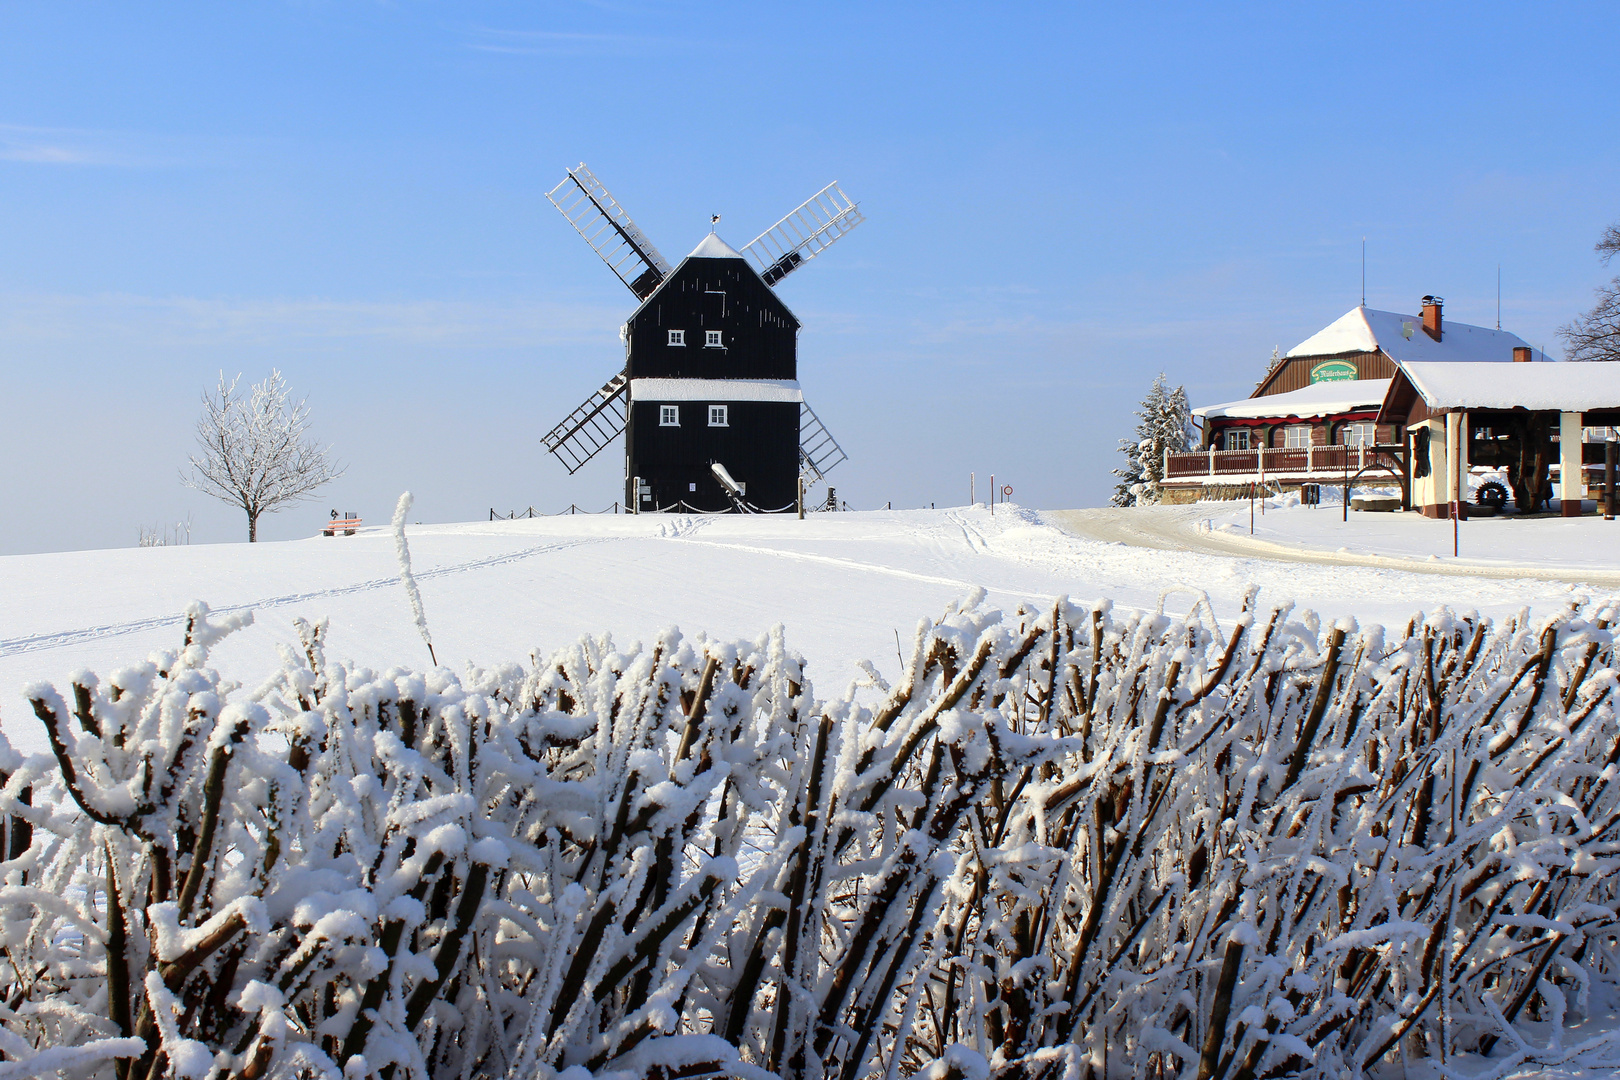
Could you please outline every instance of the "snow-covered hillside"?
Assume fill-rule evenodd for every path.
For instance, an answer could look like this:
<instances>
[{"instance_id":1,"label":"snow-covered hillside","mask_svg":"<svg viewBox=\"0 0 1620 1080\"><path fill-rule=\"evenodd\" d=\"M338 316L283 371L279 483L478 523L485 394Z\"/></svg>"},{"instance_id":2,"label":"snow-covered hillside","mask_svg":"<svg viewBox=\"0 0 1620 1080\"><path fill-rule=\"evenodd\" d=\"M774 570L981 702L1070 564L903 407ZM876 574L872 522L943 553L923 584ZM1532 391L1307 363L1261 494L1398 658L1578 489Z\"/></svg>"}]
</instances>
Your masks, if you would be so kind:
<instances>
[{"instance_id":1,"label":"snow-covered hillside","mask_svg":"<svg viewBox=\"0 0 1620 1080\"><path fill-rule=\"evenodd\" d=\"M973 508L782 517L586 516L410 527L411 548L439 660L456 668L526 659L534 648L554 648L587 633L611 632L627 643L675 623L686 633L745 638L783 622L826 692L845 684L863 658L890 674L899 666L895 635L908 642L916 621L981 586L995 605L1062 595L1153 608L1167 589L1205 589L1219 615L1232 615L1248 582L1260 584L1262 605L1288 600L1323 613L1401 624L1415 611L1450 607L1500 616L1528 605L1543 611L1601 591L1557 581L1465 578L1379 567L1290 563L1240 552L1158 550L1082 536L1058 526L1062 518L1013 507ZM105 671L177 644L182 612L190 601L255 612L256 625L224 642L215 658L227 676L250 679L277 666L276 644L292 640L292 619L330 617L332 653L376 666L427 659L401 588L389 530L379 527L352 536L273 543L89 551L0 558L0 725L21 748L44 747L19 688L34 678L58 680L83 667ZM1197 542L1194 511L1175 518L1167 545ZM1155 511L1107 511L1116 522L1147 521ZM1168 610L1184 611L1192 598L1183 591L1164 600Z\"/></svg>"},{"instance_id":2,"label":"snow-covered hillside","mask_svg":"<svg viewBox=\"0 0 1620 1080\"><path fill-rule=\"evenodd\" d=\"M1265 548L1207 524L1231 506L1039 513L1013 508L786 517L594 517L413 527L410 546L439 661L468 673L431 672L387 530L274 544L67 553L0 560L0 674L5 732L23 750L45 749L33 708L50 723L52 752L25 761L0 747L8 873L29 970L86 965L103 981L38 981L37 1016L74 1015L74 1027L30 1027L4 1049L35 1072L50 1053L90 1076L110 1056L134 1057L138 1074L181 1074L315 1063L323 1076L385 1077L395 1061L419 1075L550 1075L570 1063L622 1077L689 1062L732 1075L812 1076L793 1039L844 1075L988 1076L991 1056L1012 1076L1105 1061L1109 1077L1225 1055L1245 1075L1529 1077L1605 1075L1617 1040L1610 841L1620 795L1590 779L1614 758L1614 603L1545 567L1353 560L1431 539L1433 522L1273 508ZM219 612L175 653L193 597ZM106 918L58 902L106 888ZM1617 581L1597 549L1568 573ZM767 969L797 980L786 997L759 989ZM225 1002L216 1018L183 1006L190 999ZM1602 523L1574 523L1602 547Z\"/></svg>"}]
</instances>

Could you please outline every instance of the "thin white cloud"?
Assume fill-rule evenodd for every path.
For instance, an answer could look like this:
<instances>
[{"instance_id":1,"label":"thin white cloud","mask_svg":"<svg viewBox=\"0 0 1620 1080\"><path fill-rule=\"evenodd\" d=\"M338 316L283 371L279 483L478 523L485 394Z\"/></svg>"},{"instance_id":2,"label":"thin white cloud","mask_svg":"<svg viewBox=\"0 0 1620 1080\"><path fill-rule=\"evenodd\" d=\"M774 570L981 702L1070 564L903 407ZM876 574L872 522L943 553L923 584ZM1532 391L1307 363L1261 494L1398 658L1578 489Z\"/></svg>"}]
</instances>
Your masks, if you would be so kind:
<instances>
[{"instance_id":1,"label":"thin white cloud","mask_svg":"<svg viewBox=\"0 0 1620 1080\"><path fill-rule=\"evenodd\" d=\"M174 141L124 133L0 123L0 161L53 166L150 167L177 163L173 145L160 146Z\"/></svg>"}]
</instances>

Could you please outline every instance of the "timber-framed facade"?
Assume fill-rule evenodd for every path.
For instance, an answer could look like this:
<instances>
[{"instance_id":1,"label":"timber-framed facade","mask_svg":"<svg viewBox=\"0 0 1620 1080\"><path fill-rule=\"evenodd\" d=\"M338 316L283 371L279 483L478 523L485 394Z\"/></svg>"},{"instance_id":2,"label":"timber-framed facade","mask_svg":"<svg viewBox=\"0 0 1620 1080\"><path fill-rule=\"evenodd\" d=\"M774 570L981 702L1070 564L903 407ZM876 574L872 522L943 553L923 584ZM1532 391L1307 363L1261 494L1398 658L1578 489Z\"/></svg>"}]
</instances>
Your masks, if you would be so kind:
<instances>
[{"instance_id":1,"label":"timber-framed facade","mask_svg":"<svg viewBox=\"0 0 1620 1080\"><path fill-rule=\"evenodd\" d=\"M1167 455L1159 493L1166 502L1193 502L1217 490L1231 491L1255 482L1283 491L1310 482L1403 483L1409 480L1406 462L1407 438L1404 418L1381 414L1384 397L1403 362L1502 363L1546 359L1512 333L1443 320L1443 299L1426 294L1417 315L1389 312L1358 306L1275 360L1248 398L1193 409L1201 436L1197 451Z\"/></svg>"}]
</instances>

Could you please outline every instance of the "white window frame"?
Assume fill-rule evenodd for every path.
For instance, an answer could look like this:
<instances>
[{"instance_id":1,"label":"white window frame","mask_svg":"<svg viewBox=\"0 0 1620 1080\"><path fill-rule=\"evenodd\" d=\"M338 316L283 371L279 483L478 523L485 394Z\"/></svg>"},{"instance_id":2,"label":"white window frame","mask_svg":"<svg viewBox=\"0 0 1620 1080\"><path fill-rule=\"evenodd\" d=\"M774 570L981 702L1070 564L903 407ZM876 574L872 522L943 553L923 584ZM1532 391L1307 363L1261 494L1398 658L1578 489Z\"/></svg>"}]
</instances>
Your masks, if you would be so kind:
<instances>
[{"instance_id":1,"label":"white window frame","mask_svg":"<svg viewBox=\"0 0 1620 1080\"><path fill-rule=\"evenodd\" d=\"M724 404L710 404L708 408L708 427L729 427L729 407Z\"/></svg>"},{"instance_id":2,"label":"white window frame","mask_svg":"<svg viewBox=\"0 0 1620 1080\"><path fill-rule=\"evenodd\" d=\"M686 343L685 341L684 330L672 329L668 331L668 346L675 346L684 347Z\"/></svg>"},{"instance_id":3,"label":"white window frame","mask_svg":"<svg viewBox=\"0 0 1620 1080\"><path fill-rule=\"evenodd\" d=\"M1376 422L1348 422L1342 425L1340 432L1341 440L1340 445L1353 447L1362 446L1371 447L1377 443Z\"/></svg>"},{"instance_id":4,"label":"white window frame","mask_svg":"<svg viewBox=\"0 0 1620 1080\"><path fill-rule=\"evenodd\" d=\"M705 348L724 348L723 337L723 331L717 330L705 330Z\"/></svg>"},{"instance_id":5,"label":"white window frame","mask_svg":"<svg viewBox=\"0 0 1620 1080\"><path fill-rule=\"evenodd\" d=\"M679 407L675 405L665 404L660 406L660 412L659 427L679 427Z\"/></svg>"},{"instance_id":6,"label":"white window frame","mask_svg":"<svg viewBox=\"0 0 1620 1080\"><path fill-rule=\"evenodd\" d=\"M1239 450L1246 451L1251 449L1252 433L1248 427L1233 427L1226 429L1224 436L1224 445L1229 450ZM1242 445L1232 445L1237 441L1241 441Z\"/></svg>"},{"instance_id":7,"label":"white window frame","mask_svg":"<svg viewBox=\"0 0 1620 1080\"><path fill-rule=\"evenodd\" d=\"M1311 445L1312 425L1306 424L1294 424L1285 426L1283 449L1305 449Z\"/></svg>"}]
</instances>

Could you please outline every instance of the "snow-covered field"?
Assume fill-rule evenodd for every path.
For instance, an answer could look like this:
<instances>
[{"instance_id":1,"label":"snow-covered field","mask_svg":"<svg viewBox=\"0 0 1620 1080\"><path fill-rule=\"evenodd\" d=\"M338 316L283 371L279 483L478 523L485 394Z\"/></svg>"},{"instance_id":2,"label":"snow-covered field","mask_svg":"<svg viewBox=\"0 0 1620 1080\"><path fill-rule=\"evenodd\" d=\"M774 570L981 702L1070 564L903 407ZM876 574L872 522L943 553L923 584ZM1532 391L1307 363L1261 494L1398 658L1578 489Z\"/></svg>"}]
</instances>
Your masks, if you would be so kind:
<instances>
[{"instance_id":1,"label":"snow-covered field","mask_svg":"<svg viewBox=\"0 0 1620 1080\"><path fill-rule=\"evenodd\" d=\"M410 527L411 548L439 660L455 667L520 660L590 632L643 640L672 623L687 633L746 638L781 622L825 693L852 679L862 658L891 674L898 666L896 635L908 642L916 621L980 586L1001 606L1062 595L1153 608L1166 590L1203 589L1221 616L1234 615L1248 583L1260 584L1262 604L1290 601L1323 613L1402 625L1413 612L1446 606L1500 616L1526 606L1544 610L1619 589L1620 525L1595 519L1465 522L1466 551L1491 562L1485 577L1423 572L1450 568L1450 526L1409 515L1352 514L1347 528L1336 509L1269 506L1249 547L1247 503L1191 507L1044 513L1009 506L818 515L801 522L791 517L583 516ZM292 619L331 618L333 652L373 666L426 662L398 576L391 535L382 527L346 537L267 543L92 551L0 557L0 723L19 748L44 748L20 688L36 678L60 682L80 667L104 672L178 643L182 612L191 601L256 612L254 627L225 641L215 657L228 676L250 681L277 667L276 644L293 640ZM1315 547L1334 563L1279 561L1282 544ZM1538 553L1570 581L1522 578ZM1351 565L1358 551L1391 554L1377 566ZM1186 610L1193 596L1180 590L1163 601L1170 610Z\"/></svg>"},{"instance_id":2,"label":"snow-covered field","mask_svg":"<svg viewBox=\"0 0 1620 1080\"><path fill-rule=\"evenodd\" d=\"M1249 536L1248 504L1045 513L1011 507L816 515L803 522L787 517L574 517L410 527L414 565L440 662L456 667L524 660L590 633L612 631L623 644L677 624L688 634L747 639L781 623L789 646L805 655L819 695L835 696L866 658L892 678L918 621L982 587L993 605L1107 598L1122 606L1186 611L1202 591L1220 617L1234 617L1250 585L1259 585L1261 605L1287 604L1400 628L1413 613L1449 607L1499 618L1527 608L1543 613L1620 592L1620 525L1595 519L1465 522L1464 559L1449 556L1450 526L1411 515L1351 514L1274 499ZM44 750L44 738L20 693L24 684L44 677L60 684L84 667L104 674L179 642L185 606L200 598L216 610L252 610L256 623L222 642L211 659L227 677L254 684L279 668L278 646L294 641L293 620L330 618L329 654L377 667L428 663L400 579L390 530L366 529L355 536L276 543L110 550L0 558L0 724L19 749ZM1380 1076L1614 1076L1615 996L1607 986L1594 995L1579 1026L1560 1031L1525 1021L1518 1028L1540 1059L1564 1064L1534 1073L1507 1064L1527 1047L1505 1047L1494 1060L1469 1058L1382 1068Z\"/></svg>"}]
</instances>

